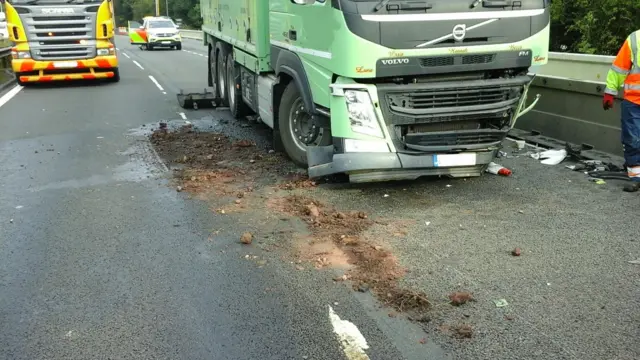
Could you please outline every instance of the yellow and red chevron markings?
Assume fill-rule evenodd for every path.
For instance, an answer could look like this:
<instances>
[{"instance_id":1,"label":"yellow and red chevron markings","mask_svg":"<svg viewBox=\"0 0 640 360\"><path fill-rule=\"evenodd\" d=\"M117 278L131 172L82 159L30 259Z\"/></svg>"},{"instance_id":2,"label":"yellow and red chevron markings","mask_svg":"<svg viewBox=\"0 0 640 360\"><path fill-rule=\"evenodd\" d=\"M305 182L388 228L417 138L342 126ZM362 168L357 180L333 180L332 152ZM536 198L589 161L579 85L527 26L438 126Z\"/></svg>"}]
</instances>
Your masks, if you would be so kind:
<instances>
[{"instance_id":1,"label":"yellow and red chevron markings","mask_svg":"<svg viewBox=\"0 0 640 360\"><path fill-rule=\"evenodd\" d=\"M56 64L63 61L37 61L30 59L14 59L12 65L14 72L17 73L21 81L26 82L40 82L64 80L71 80L94 79L110 78L115 76L114 71L103 71L97 72L93 69L115 69L118 65L118 61L116 56L105 56L92 59L78 60L73 60L77 64L72 67L57 67ZM70 70L70 73L64 74L52 74L47 72L54 70L60 69ZM20 73L29 72L38 71L39 75L20 75ZM74 74L73 70L85 70Z\"/></svg>"}]
</instances>

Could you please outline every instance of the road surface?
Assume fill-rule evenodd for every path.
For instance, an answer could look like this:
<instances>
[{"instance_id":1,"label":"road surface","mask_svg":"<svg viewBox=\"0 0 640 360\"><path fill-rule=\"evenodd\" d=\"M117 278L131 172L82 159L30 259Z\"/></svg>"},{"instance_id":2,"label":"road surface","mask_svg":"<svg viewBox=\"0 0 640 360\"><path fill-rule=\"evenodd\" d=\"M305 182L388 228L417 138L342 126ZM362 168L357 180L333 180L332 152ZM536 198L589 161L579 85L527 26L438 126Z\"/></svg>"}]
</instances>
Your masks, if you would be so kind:
<instances>
[{"instance_id":1,"label":"road surface","mask_svg":"<svg viewBox=\"0 0 640 360\"><path fill-rule=\"evenodd\" d=\"M148 142L147 133L160 122L210 124L237 138L250 137L268 149L268 135L258 127L237 126L225 111L188 111L177 107L175 94L180 88L199 89L206 85L207 52L198 41L185 41L182 51L142 51L118 38L122 79L119 84L71 85L58 89L39 87L13 90L0 96L0 359L419 359L639 359L640 285L639 247L634 214L640 201L637 195L622 193L617 182L598 185L562 166L545 166L523 154L498 161L514 170L512 178L486 176L467 180L434 180L381 185L346 186L341 184L318 187L312 195L340 208L362 210L373 215L407 221L401 235L382 238L409 271L404 283L427 293L434 305L430 323L415 324L380 307L370 294L335 285L330 274L317 271L292 271L292 265L238 245L238 237L255 219L213 216L209 204L177 192L168 182L171 173ZM477 301L458 307L449 305L447 295L454 291L471 291ZM469 323L475 331L471 339L452 338L450 328ZM512 257L512 248L522 247L522 257ZM506 300L507 307L495 306L498 300ZM220 231L212 242L208 235Z\"/></svg>"},{"instance_id":2,"label":"road surface","mask_svg":"<svg viewBox=\"0 0 640 360\"><path fill-rule=\"evenodd\" d=\"M0 110L0 359L278 359L347 359L341 338L355 332L336 319L352 322L366 341L366 353L372 359L419 359L429 352L438 355L437 349L417 344L422 330L402 321L390 319L367 298L358 299L346 288L326 286L327 279L312 272L293 273L277 263L261 268L243 260L245 253L237 245L238 224L217 224L205 205L188 200L166 185L166 169L145 138L135 130L153 127L162 121L191 116L177 107L175 94L180 87L206 87L206 59L196 41L182 51L142 52L119 37L122 80L116 84L16 88L3 95ZM214 244L206 239L213 227L225 227L228 237L218 237Z\"/></svg>"}]
</instances>

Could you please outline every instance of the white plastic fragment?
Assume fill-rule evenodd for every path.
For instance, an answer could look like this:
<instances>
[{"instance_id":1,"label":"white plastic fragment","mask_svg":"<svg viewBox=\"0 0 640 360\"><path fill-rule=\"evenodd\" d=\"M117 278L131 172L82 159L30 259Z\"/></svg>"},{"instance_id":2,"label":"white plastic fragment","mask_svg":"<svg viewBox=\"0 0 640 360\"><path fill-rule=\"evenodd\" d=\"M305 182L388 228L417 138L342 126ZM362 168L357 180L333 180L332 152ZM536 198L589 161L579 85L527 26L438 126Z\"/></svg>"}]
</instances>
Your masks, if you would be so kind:
<instances>
[{"instance_id":1,"label":"white plastic fragment","mask_svg":"<svg viewBox=\"0 0 640 360\"><path fill-rule=\"evenodd\" d=\"M550 150L544 151L540 153L534 153L529 156L537 160L542 160L541 163L547 165L556 165L562 162L567 156L567 151L564 149L560 149L556 150Z\"/></svg>"}]
</instances>

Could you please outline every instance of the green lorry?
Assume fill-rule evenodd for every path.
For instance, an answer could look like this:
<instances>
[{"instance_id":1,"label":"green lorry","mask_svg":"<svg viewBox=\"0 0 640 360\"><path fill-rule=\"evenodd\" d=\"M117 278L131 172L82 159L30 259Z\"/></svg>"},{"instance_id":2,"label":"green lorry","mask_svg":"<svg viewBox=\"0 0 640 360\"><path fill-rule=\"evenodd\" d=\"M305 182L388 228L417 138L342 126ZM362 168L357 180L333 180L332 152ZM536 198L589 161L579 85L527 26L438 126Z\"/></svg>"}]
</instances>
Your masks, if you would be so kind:
<instances>
[{"instance_id":1,"label":"green lorry","mask_svg":"<svg viewBox=\"0 0 640 360\"><path fill-rule=\"evenodd\" d=\"M339 173L348 174L350 182L410 179L433 175L460 177L480 176L495 156L516 119L534 106L537 98L527 107L527 92L533 79L529 67L547 64L550 18L549 0L201 0L203 42L208 48L208 82L219 105L228 106L235 118L256 113L261 121L273 129L275 145L300 166L308 168L309 176L313 178Z\"/></svg>"}]
</instances>

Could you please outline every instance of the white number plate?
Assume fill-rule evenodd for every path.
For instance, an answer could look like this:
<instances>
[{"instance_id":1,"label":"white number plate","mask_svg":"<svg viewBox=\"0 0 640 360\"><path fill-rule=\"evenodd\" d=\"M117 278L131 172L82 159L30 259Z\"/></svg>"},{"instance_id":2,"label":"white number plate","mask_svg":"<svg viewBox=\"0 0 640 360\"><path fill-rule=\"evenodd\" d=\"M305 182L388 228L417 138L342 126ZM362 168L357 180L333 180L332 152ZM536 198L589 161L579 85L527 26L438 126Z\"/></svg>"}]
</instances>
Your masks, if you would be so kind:
<instances>
[{"instance_id":1,"label":"white number plate","mask_svg":"<svg viewBox=\"0 0 640 360\"><path fill-rule=\"evenodd\" d=\"M57 68L73 68L77 67L77 62L73 61L66 61L62 62L54 62L54 67Z\"/></svg>"},{"instance_id":2,"label":"white number plate","mask_svg":"<svg viewBox=\"0 0 640 360\"><path fill-rule=\"evenodd\" d=\"M170 41L162 41L163 44L169 44L172 42Z\"/></svg>"},{"instance_id":3,"label":"white number plate","mask_svg":"<svg viewBox=\"0 0 640 360\"><path fill-rule=\"evenodd\" d=\"M464 153L462 154L449 154L433 155L433 161L435 167L444 167L467 166L471 166L476 165L477 161L476 153Z\"/></svg>"}]
</instances>

